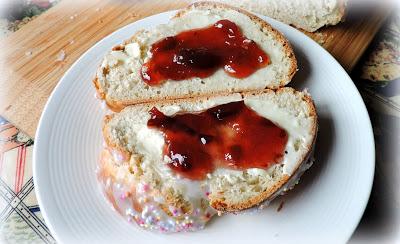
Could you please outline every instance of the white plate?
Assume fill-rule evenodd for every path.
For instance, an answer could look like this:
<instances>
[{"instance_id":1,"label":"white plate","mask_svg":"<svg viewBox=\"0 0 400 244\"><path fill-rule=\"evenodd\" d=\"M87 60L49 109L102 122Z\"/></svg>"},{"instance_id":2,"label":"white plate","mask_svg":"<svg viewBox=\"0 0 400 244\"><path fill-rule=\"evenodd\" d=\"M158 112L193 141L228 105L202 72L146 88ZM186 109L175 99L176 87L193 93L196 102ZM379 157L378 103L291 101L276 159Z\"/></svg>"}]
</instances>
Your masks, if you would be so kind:
<instances>
[{"instance_id":1,"label":"white plate","mask_svg":"<svg viewBox=\"0 0 400 244\"><path fill-rule=\"evenodd\" d=\"M365 106L351 79L337 62L320 46L300 32L291 27L265 17L271 24L284 33L293 45L299 64L299 71L291 85L301 89L308 88L314 99L318 110L320 126L315 151L316 164L303 177L298 186L286 196L279 198L268 208L256 214L230 215L215 219L204 230L193 233L184 233L165 235L148 232L128 223L114 211L99 190L95 175L95 170L102 144L101 124L104 115L100 107L100 102L93 97L95 92L91 80L99 63L106 52L114 45L129 37L139 28L148 28L161 23L166 23L173 12L168 12L146 18L121 29L99 42L82 56L63 77L50 97L41 118L35 139L34 162L34 177L38 199L42 213L51 232L59 242L69 242L103 243L107 242L154 243L206 243L228 240L232 243L242 243L250 239L255 243L302 241L316 242L320 241L342 243L348 240L359 222L369 197L374 173L374 144L370 122ZM285 203L283 209L278 212L277 207L283 199Z\"/></svg>"}]
</instances>

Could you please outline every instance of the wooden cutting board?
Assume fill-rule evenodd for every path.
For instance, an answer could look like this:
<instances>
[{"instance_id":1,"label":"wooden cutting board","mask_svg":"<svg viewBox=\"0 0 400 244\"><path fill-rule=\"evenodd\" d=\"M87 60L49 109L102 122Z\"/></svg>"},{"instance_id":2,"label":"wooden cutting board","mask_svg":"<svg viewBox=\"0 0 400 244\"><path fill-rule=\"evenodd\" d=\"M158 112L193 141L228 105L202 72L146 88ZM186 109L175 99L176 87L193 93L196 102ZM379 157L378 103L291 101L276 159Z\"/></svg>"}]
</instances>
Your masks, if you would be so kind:
<instances>
[{"instance_id":1,"label":"wooden cutting board","mask_svg":"<svg viewBox=\"0 0 400 244\"><path fill-rule=\"evenodd\" d=\"M115 0L104 0L76 1L64 0L5 39L0 42L0 114L29 135L33 137L43 108L50 94L59 80L69 67L89 48L103 38L121 27L144 17L166 11L184 7L191 1L153 0L146 1L134 0L129 1ZM349 10L349 17L346 22L333 27L329 27L310 35L333 55L343 66L347 71L351 71L375 35L388 14L388 11L374 8L353 15Z\"/></svg>"}]
</instances>

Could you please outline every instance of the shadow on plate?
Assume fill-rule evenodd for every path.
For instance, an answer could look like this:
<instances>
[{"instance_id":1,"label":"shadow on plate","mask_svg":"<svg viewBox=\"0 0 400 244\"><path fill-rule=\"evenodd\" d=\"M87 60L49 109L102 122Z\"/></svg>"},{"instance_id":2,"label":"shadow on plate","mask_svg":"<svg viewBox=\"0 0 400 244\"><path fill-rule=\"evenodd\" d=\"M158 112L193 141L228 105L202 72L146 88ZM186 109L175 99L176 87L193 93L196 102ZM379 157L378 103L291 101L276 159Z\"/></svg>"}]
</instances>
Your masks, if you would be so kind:
<instances>
[{"instance_id":1,"label":"shadow on plate","mask_svg":"<svg viewBox=\"0 0 400 244\"><path fill-rule=\"evenodd\" d=\"M323 172L326 166L332 150L332 148L335 142L335 129L334 124L331 118L322 115L318 120L319 121L319 125L316 144L315 143L314 156L315 159L314 163L309 170L308 170L302 175L298 184L291 190L287 194L277 198L273 202L282 202L289 203L293 199L299 198L301 194L303 194L306 189L312 186L313 182L318 181L318 178L321 177L321 172Z\"/></svg>"}]
</instances>

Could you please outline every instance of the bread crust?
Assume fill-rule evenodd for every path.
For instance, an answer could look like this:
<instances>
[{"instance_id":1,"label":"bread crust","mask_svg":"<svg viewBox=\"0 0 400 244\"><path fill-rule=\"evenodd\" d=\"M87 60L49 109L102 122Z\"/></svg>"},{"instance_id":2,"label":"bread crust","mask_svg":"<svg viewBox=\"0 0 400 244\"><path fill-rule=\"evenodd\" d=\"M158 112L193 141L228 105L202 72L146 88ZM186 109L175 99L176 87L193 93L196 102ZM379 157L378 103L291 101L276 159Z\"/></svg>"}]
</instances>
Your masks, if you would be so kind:
<instances>
[{"instance_id":1,"label":"bread crust","mask_svg":"<svg viewBox=\"0 0 400 244\"><path fill-rule=\"evenodd\" d=\"M282 190L286 183L294 177L298 178L302 175L296 174L300 169L302 165L307 163L312 151L316 139L318 126L317 113L314 102L308 94L297 91L295 89L288 87L282 87L284 88L272 89L268 89L260 91L250 92L242 92L240 93L243 99L250 96L255 96L272 92L276 94L287 92L295 94L302 93L302 98L306 103L309 109L309 116L314 118L312 125L311 134L314 139L308 146L306 144L307 150L300 158L296 165L294 173L291 175L284 174L275 184L269 187L258 195L244 202L236 203L231 203L227 202L223 199L210 199L210 205L216 210L224 212L235 212L253 207L265 201L271 200L276 192ZM116 150L126 157L130 157L131 153L114 143L111 138L106 124L117 114L115 114L105 116L103 127L103 132L106 144L114 150ZM201 97L181 99L171 100L155 101L145 104L146 108L149 109L154 106L168 105L172 105L177 103L194 102L204 99L208 99L215 96L209 96L207 97Z\"/></svg>"},{"instance_id":2,"label":"bread crust","mask_svg":"<svg viewBox=\"0 0 400 244\"><path fill-rule=\"evenodd\" d=\"M347 0L339 0L339 13L337 23L342 22L345 20L347 13Z\"/></svg>"},{"instance_id":3,"label":"bread crust","mask_svg":"<svg viewBox=\"0 0 400 244\"><path fill-rule=\"evenodd\" d=\"M290 82L297 71L297 61L292 47L286 38L278 31L265 21L257 16L245 10L222 3L210 2L205 2L196 2L177 12L173 18L179 18L194 8L197 9L207 9L211 8L230 9L238 12L249 17L252 21L261 25L260 30L264 33L272 34L276 39L279 42L283 44L285 55L290 59L290 68L287 76L287 80L281 80L279 86L268 86L264 88L276 89L284 86ZM146 103L150 103L154 101L154 99L141 99L123 100L119 101L109 98L103 87L102 88L96 73L96 76L93 80L97 93L100 99L105 100L107 105L112 111L117 112L121 111L125 107L130 105ZM112 50L118 50L128 43L136 40L136 36L144 30L142 30L133 35L130 39L126 40L123 44L116 45ZM165 97L166 100L183 99L198 97L200 96L186 94L179 94L179 96L169 97ZM233 91L225 91L223 92L214 92L202 95L199 97L216 96L229 94ZM235 90L233 92L246 92L257 91L252 89ZM98 68L103 72L105 71L100 67Z\"/></svg>"}]
</instances>

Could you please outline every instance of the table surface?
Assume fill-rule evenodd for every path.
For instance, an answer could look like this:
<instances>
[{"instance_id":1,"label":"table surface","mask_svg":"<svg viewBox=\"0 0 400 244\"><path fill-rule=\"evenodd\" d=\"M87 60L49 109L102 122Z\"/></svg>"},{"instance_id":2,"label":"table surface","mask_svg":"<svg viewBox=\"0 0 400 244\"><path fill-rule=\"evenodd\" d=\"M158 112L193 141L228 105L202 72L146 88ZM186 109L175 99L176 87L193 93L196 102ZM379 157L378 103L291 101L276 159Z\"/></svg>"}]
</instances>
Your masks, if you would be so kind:
<instances>
[{"instance_id":1,"label":"table surface","mask_svg":"<svg viewBox=\"0 0 400 244\"><path fill-rule=\"evenodd\" d=\"M187 6L190 0L181 1L165 0L139 1L90 0L73 3L69 1L62 1L58 4L4 40L0 42L1 51L0 56L0 88L0 114L29 135L33 137L43 108L54 87L65 72L85 51L110 33L127 24L150 15ZM351 71L371 41L388 14L387 9L362 9L349 7L348 19L343 23L330 27L309 35L317 41L332 54L347 71Z\"/></svg>"}]
</instances>

